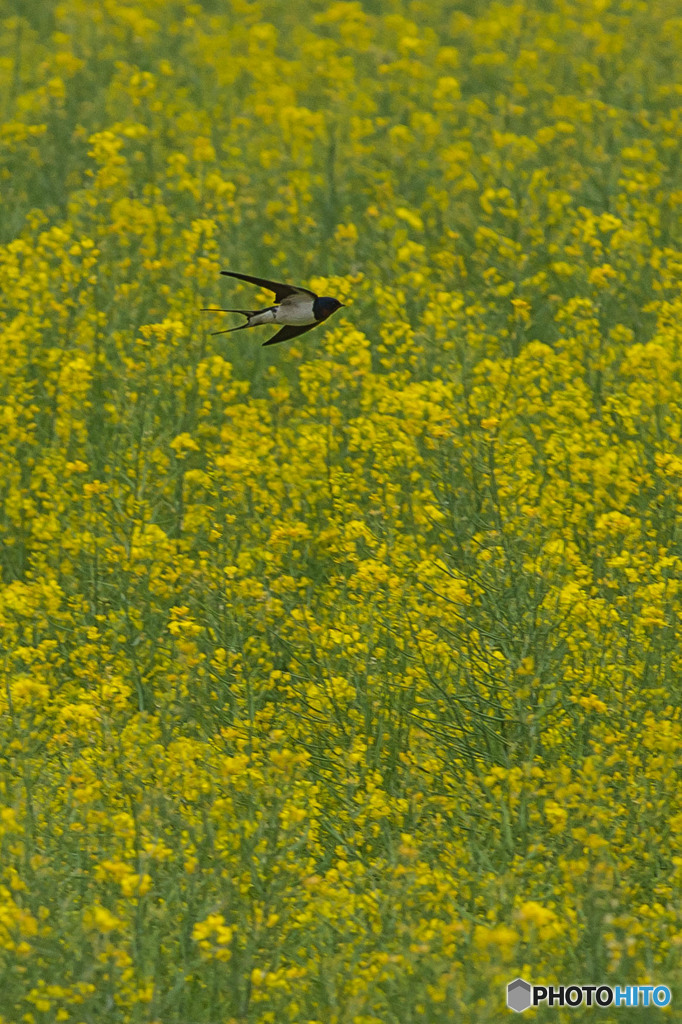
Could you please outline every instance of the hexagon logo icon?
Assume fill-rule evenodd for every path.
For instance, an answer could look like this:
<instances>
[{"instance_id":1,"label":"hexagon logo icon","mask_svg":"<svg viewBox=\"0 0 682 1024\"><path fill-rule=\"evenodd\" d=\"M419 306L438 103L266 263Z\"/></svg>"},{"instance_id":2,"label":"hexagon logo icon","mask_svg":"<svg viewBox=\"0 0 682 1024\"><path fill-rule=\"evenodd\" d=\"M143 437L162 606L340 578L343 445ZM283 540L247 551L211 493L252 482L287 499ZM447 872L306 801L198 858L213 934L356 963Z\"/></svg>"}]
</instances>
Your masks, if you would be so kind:
<instances>
[{"instance_id":1,"label":"hexagon logo icon","mask_svg":"<svg viewBox=\"0 0 682 1024\"><path fill-rule=\"evenodd\" d=\"M521 978L517 978L507 985L507 1004L508 1008L516 1012L523 1012L531 1006L531 985Z\"/></svg>"}]
</instances>

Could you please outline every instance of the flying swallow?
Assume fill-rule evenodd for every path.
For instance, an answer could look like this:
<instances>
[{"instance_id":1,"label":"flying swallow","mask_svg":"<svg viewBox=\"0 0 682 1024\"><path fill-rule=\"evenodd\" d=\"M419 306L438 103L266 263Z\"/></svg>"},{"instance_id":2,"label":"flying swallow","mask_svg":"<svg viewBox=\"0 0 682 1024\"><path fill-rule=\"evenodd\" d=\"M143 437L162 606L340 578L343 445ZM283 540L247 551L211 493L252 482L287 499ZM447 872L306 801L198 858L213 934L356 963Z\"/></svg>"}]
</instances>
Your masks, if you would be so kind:
<instances>
[{"instance_id":1,"label":"flying swallow","mask_svg":"<svg viewBox=\"0 0 682 1024\"><path fill-rule=\"evenodd\" d=\"M232 272L220 271L224 275L253 284L273 292L275 296L275 304L264 309L254 311L250 310L213 308L202 310L212 312L239 313L247 318L247 322L237 327L211 333L217 335L265 324L276 324L283 325L280 331L262 344L266 346L286 341L308 331L325 320L344 305L335 298L324 296L320 297L308 289Z\"/></svg>"}]
</instances>

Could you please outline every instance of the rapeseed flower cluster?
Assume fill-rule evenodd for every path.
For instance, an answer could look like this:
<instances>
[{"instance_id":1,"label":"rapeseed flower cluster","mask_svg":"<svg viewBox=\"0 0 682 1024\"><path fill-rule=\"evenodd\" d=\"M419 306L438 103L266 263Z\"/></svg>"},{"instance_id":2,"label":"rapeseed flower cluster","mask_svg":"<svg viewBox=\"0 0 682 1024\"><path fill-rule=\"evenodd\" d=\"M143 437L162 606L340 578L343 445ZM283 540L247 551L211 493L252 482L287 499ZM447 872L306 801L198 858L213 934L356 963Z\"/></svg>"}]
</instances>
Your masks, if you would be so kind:
<instances>
[{"instance_id":1,"label":"rapeseed flower cluster","mask_svg":"<svg viewBox=\"0 0 682 1024\"><path fill-rule=\"evenodd\" d=\"M507 982L519 975L537 983L680 984L682 844L680 677L682 534L681 64L682 22L667 1L567 0L428 4L267 0L8 3L0 27L0 432L0 1024L66 1022L371 1024L501 1019ZM216 337L202 306L252 304L254 292L217 276L223 268L304 284L348 304L322 329L264 353L265 330ZM580 1021L582 1011L553 1009L551 1019Z\"/></svg>"}]
</instances>

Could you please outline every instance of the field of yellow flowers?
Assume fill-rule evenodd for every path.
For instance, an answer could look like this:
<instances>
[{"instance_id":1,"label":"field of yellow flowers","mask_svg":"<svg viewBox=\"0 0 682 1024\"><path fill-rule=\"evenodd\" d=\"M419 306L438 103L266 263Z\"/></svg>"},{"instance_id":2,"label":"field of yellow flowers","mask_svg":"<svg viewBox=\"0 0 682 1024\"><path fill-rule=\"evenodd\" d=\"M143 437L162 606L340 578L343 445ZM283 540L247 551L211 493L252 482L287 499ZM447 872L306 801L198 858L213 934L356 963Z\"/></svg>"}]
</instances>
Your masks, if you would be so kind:
<instances>
[{"instance_id":1,"label":"field of yellow flowers","mask_svg":"<svg viewBox=\"0 0 682 1024\"><path fill-rule=\"evenodd\" d=\"M434 1024L507 1020L506 983L519 975L536 984L669 984L674 995L668 1010L538 1009L535 1021L682 1020L682 719L682 10L676 0L398 0L4 1L0 41L0 1024ZM269 329L212 337L239 318L200 313L204 305L250 306L271 297L218 275L221 268L307 285L348 304L321 329L263 352Z\"/></svg>"}]
</instances>

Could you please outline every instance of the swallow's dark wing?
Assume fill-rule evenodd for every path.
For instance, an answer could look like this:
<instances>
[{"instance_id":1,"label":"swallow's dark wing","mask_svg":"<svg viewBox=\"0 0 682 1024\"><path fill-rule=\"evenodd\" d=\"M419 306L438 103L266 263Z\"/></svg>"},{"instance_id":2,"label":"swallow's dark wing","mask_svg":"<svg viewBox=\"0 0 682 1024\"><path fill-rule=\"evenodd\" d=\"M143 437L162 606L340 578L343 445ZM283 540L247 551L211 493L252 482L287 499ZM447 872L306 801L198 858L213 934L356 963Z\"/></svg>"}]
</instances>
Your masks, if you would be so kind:
<instances>
[{"instance_id":1,"label":"swallow's dark wing","mask_svg":"<svg viewBox=\"0 0 682 1024\"><path fill-rule=\"evenodd\" d=\"M304 294L313 298L317 297L315 293L304 288L281 283L274 282L256 277L227 271L220 271L222 275L232 277L256 285L274 292L277 304L287 297L296 294Z\"/></svg>"},{"instance_id":2,"label":"swallow's dark wing","mask_svg":"<svg viewBox=\"0 0 682 1024\"><path fill-rule=\"evenodd\" d=\"M301 326L295 325L286 325L275 335L267 341L263 343L263 347L285 341L307 332L317 325L316 323Z\"/></svg>"}]
</instances>

